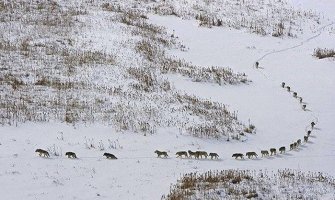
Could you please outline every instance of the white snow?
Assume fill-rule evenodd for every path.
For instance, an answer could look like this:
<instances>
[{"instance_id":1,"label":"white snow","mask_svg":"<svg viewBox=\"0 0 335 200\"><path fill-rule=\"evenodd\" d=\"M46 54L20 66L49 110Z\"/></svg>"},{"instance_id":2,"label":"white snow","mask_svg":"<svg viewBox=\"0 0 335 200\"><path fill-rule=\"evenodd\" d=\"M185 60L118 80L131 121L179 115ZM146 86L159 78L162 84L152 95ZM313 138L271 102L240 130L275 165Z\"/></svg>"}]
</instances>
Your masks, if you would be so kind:
<instances>
[{"instance_id":1,"label":"white snow","mask_svg":"<svg viewBox=\"0 0 335 200\"><path fill-rule=\"evenodd\" d=\"M225 28L202 28L193 20L184 20L173 16L165 17L149 14L149 21L167 27L168 32L174 32L189 51L172 50L167 53L201 66L227 66L238 72L245 72L252 83L236 86L227 85L223 86L205 83L197 83L178 75L165 75L178 90L229 105L229 109L237 111L239 120L257 125L256 135L249 135L244 142L196 138L182 134L176 129L158 129L157 134L145 136L129 132L120 133L105 125L97 124L69 126L63 123L25 123L18 126L0 126L0 199L158 199L169 191L169 187L184 173L195 171L202 172L213 169L263 169L272 170L288 168L306 171L319 171L335 176L334 166L335 162L335 136L334 132L335 118L335 59L318 59L312 56L313 50L318 47L325 48L335 48L335 24L331 22L317 32L306 33L299 38L278 38L251 34L244 31ZM313 130L309 142L303 144L297 149L272 157L260 158L260 150L285 146L289 149L289 144L303 138L312 121L317 121L316 129ZM294 6L306 9L315 9L334 21L335 5L332 0L291 0ZM219 160L178 159L174 155L177 151L190 149L217 152L220 156ZM49 149L54 145L62 155L43 159L33 152L38 148ZM235 160L230 156L237 151L243 153L247 151L256 151L259 155L258 159ZM308 111L303 111L297 99L280 86L283 81L302 97L307 106ZM95 43L115 37L105 32L97 30L91 37L97 37ZM156 158L155 149L167 151L170 156L166 159ZM64 155L66 151L76 152L79 159L75 160L68 159ZM101 155L105 152L113 153L119 159L115 160L107 160ZM92 139L95 148L89 149L84 145ZM99 141L104 144L105 150L99 150ZM260 64L260 70L253 67L257 60ZM109 148L109 139L117 148ZM330 194L326 199L334 198L334 194Z\"/></svg>"}]
</instances>

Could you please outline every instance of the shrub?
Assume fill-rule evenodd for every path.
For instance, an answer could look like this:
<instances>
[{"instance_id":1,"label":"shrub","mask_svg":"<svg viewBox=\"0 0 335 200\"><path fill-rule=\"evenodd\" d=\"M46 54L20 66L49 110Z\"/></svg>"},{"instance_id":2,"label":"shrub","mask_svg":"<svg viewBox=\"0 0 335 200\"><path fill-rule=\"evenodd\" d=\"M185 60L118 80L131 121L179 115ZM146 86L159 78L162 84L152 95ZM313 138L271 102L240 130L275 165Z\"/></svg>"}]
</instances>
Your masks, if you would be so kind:
<instances>
[{"instance_id":1,"label":"shrub","mask_svg":"<svg viewBox=\"0 0 335 200\"><path fill-rule=\"evenodd\" d=\"M325 49L318 48L314 50L313 56L314 56L320 59L331 57L335 57L335 50L333 49L329 49L325 48Z\"/></svg>"},{"instance_id":2,"label":"shrub","mask_svg":"<svg viewBox=\"0 0 335 200\"><path fill-rule=\"evenodd\" d=\"M162 196L162 200L178 200L201 199L248 199L252 198L269 199L320 199L324 198L328 195L333 196L335 180L330 176L317 172L307 172L307 173L296 170L285 169L274 172L250 170L233 170L209 171L200 174L196 173L191 173L185 174L178 180L176 184L171 186L169 194ZM301 192L307 188L309 188L307 192Z\"/></svg>"}]
</instances>

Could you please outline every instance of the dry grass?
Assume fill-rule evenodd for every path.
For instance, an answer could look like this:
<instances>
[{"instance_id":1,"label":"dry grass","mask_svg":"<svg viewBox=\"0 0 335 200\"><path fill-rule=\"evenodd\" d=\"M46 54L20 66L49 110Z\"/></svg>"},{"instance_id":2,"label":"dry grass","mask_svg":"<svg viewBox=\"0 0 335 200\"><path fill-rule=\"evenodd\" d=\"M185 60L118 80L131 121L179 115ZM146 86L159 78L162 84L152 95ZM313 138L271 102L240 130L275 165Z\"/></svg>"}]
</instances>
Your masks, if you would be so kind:
<instances>
[{"instance_id":1,"label":"dry grass","mask_svg":"<svg viewBox=\"0 0 335 200\"><path fill-rule=\"evenodd\" d=\"M335 56L335 50L333 49L329 49L325 48L325 49L318 48L314 50L313 56L314 56L320 59L329 58L334 58Z\"/></svg>"},{"instance_id":2,"label":"dry grass","mask_svg":"<svg viewBox=\"0 0 335 200\"><path fill-rule=\"evenodd\" d=\"M233 170L211 171L202 174L192 173L184 174L175 185L171 186L169 194L161 198L165 200L181 200L204 199L248 199L252 198L269 199L322 199L323 195L329 195L334 194L335 179L321 173L314 173L310 172L306 173L300 171L284 169L286 170L279 170L276 172L243 170Z\"/></svg>"},{"instance_id":3,"label":"dry grass","mask_svg":"<svg viewBox=\"0 0 335 200\"><path fill-rule=\"evenodd\" d=\"M29 3L23 0L10 3L2 3L1 8L4 13L0 18L0 53L3 65L0 75L0 125L17 125L28 121L37 122L60 121L75 125L79 123L102 123L111 125L118 131L129 131L136 132L146 135L155 133L158 127L171 127L178 128L181 133L186 133L198 137L220 138L240 134L245 126L239 122L235 113L228 111L223 104L183 94L175 90L172 84L163 75L167 73L178 73L188 77L193 81L212 82L220 84L239 84L247 81L245 74L235 73L230 69L218 67L202 67L192 65L184 61L166 56L165 51L170 48L183 49L183 45L175 37L171 37L164 28L149 23L147 19L147 11L140 8L125 7L117 2L85 2L85 4L57 1L33 1ZM120 42L118 36L109 48L101 50L90 39L86 39L87 34L79 38L80 33L89 32L99 29L109 29L106 25L114 27L123 35L127 35L127 40ZM103 24L99 24L99 20L95 21L97 17L89 12L96 13L102 13ZM7 26L9 21L12 26L9 30ZM8 35L15 36L13 41Z\"/></svg>"},{"instance_id":4,"label":"dry grass","mask_svg":"<svg viewBox=\"0 0 335 200\"><path fill-rule=\"evenodd\" d=\"M310 11L296 10L287 3L287 1L241 1L237 0L223 1L185 1L181 2L176 0L169 0L155 3L147 4L146 7L149 7L154 13L162 15L172 15L183 18L192 18L198 21L199 26L210 27L219 26L237 29L245 29L252 33L263 35L270 35L276 37L295 37L301 34L304 29L302 25L307 22L318 26L320 23L320 14Z\"/></svg>"}]
</instances>

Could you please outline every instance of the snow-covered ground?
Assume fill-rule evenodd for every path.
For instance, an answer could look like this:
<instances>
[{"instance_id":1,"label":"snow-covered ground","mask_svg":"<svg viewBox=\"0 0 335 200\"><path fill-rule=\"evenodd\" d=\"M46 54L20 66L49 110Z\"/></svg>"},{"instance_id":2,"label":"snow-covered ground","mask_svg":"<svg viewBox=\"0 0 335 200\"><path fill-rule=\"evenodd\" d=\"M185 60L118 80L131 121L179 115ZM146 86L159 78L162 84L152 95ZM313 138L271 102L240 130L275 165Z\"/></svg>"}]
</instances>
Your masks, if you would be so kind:
<instances>
[{"instance_id":1,"label":"snow-covered ground","mask_svg":"<svg viewBox=\"0 0 335 200\"><path fill-rule=\"evenodd\" d=\"M311 10L317 10L321 13L323 13L323 17L324 16L328 18L333 19L335 18L334 12L335 2L331 0L307 0L309 1L301 0L290 0L290 1L294 7L306 10L310 9Z\"/></svg>"},{"instance_id":2,"label":"snow-covered ground","mask_svg":"<svg viewBox=\"0 0 335 200\"><path fill-rule=\"evenodd\" d=\"M261 169L274 170L288 168L309 171L323 172L335 176L334 166L335 162L335 137L333 129L335 122L335 59L317 59L311 55L315 48L335 48L335 25L330 22L318 31L307 33L297 38L278 38L251 34L244 31L220 27L208 28L199 27L195 20L184 20L171 16L167 17L149 15L149 21L166 27L168 32L174 33L189 51L172 50L167 53L201 66L227 66L238 72L245 72L252 83L235 86L192 82L187 78L177 75L165 75L178 90L229 105L229 109L237 111L239 120L257 125L256 135L248 135L247 140L243 142L196 138L180 133L178 129L158 129L156 134L146 136L129 132L119 133L108 126L97 124L72 126L61 123L25 123L18 126L4 126L0 128L0 199L158 199L169 191L169 187L184 173L199 171L230 169ZM291 143L303 138L312 121L318 122L307 143L303 143L298 149L267 158L260 158L260 150L284 146L288 149ZM334 21L335 5L329 0L318 1L314 0L303 1L292 0L295 6L310 9L316 9ZM200 159L201 160L175 158L175 153L182 150L203 150L220 154L220 160ZM236 160L231 157L232 153L254 151L259 154L259 158L255 159ZM283 81L301 96L308 109L303 111L297 99L280 86ZM43 159L33 152L38 148L54 150L62 155ZM170 158L158 159L154 153L156 149L168 152ZM79 159L67 159L63 154L68 151L76 152ZM113 153L119 159L115 160L107 160L101 155L105 152ZM261 64L259 70L254 67L256 60ZM325 198L335 198L335 189L333 194ZM98 31L92 36L98 36Z\"/></svg>"}]
</instances>

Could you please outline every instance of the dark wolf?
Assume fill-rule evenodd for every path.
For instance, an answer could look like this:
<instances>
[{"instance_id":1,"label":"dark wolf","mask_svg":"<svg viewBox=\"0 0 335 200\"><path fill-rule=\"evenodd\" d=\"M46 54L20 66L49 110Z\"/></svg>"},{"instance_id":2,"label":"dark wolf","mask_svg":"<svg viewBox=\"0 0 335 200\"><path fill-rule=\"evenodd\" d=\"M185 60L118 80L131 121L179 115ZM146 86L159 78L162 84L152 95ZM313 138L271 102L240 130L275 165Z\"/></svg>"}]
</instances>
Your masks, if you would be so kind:
<instances>
[{"instance_id":1,"label":"dark wolf","mask_svg":"<svg viewBox=\"0 0 335 200\"><path fill-rule=\"evenodd\" d=\"M39 156L43 156L42 155L45 157L50 157L49 153L45 150L41 149L36 149L35 152L39 153Z\"/></svg>"},{"instance_id":2,"label":"dark wolf","mask_svg":"<svg viewBox=\"0 0 335 200\"><path fill-rule=\"evenodd\" d=\"M76 154L73 152L66 152L65 155L69 157L67 158L77 158Z\"/></svg>"},{"instance_id":3,"label":"dark wolf","mask_svg":"<svg viewBox=\"0 0 335 200\"><path fill-rule=\"evenodd\" d=\"M235 157L235 159L239 158L239 156L242 160L244 155L241 153L235 153L231 156L234 157Z\"/></svg>"},{"instance_id":4,"label":"dark wolf","mask_svg":"<svg viewBox=\"0 0 335 200\"><path fill-rule=\"evenodd\" d=\"M104 153L103 156L104 156L108 159L116 159L118 158L114 155L110 153Z\"/></svg>"}]
</instances>

